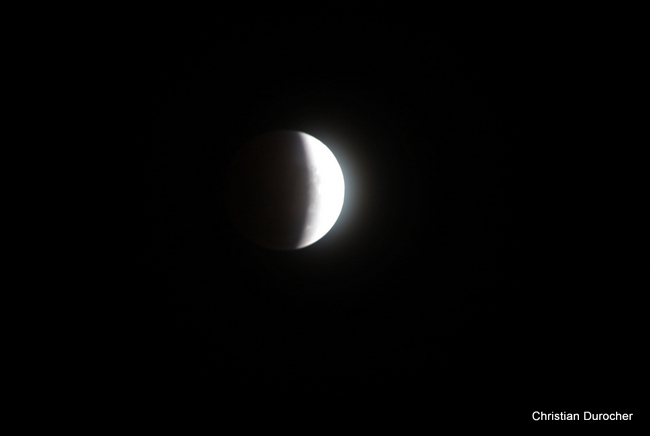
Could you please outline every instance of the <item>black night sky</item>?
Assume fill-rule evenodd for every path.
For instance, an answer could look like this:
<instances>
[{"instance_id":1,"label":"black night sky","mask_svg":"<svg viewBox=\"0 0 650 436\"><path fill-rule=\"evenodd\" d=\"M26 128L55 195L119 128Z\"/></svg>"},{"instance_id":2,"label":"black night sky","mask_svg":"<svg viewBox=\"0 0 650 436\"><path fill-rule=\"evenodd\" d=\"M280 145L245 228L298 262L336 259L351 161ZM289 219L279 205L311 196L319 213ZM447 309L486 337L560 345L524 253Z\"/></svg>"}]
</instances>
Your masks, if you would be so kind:
<instances>
[{"instance_id":1,"label":"black night sky","mask_svg":"<svg viewBox=\"0 0 650 436\"><path fill-rule=\"evenodd\" d=\"M128 130L129 173L135 182L129 195L130 274L118 293L124 332L122 372L142 410L191 411L213 417L254 415L260 411L278 416L293 411L369 417L408 416L417 421L498 419L499 410L528 420L532 410L596 410L605 398L588 380L602 374L596 337L609 334L596 311L584 309L581 298L588 290L575 282L587 261L570 262L579 230L566 249L558 245L557 216L548 206L549 195L539 196L541 166L549 162L546 133L561 131L548 111L563 104L543 97L553 88L545 74L554 68L530 62L531 42L510 37L507 43L482 35L434 33L420 23L298 22L286 20L219 22L212 28L144 32L133 39L124 55L124 101L118 122ZM258 134L277 129L295 129L317 137L331 149L342 166L347 192L340 219L323 239L300 251L272 251L253 245L238 233L225 212L222 194L224 170L239 147ZM543 188L557 187L552 176Z\"/></svg>"}]
</instances>

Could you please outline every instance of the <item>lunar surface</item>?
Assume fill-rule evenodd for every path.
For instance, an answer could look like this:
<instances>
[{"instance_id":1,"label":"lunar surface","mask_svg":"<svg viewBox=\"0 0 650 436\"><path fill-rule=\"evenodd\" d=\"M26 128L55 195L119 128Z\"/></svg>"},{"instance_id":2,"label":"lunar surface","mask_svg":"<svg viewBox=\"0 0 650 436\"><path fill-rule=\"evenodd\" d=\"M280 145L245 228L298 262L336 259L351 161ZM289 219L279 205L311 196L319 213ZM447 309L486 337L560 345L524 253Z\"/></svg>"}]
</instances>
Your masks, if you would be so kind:
<instances>
[{"instance_id":1,"label":"lunar surface","mask_svg":"<svg viewBox=\"0 0 650 436\"><path fill-rule=\"evenodd\" d=\"M288 250L304 248L318 241L333 227L342 209L345 191L343 173L333 153L319 140L303 132L284 130L266 133L244 145L234 158L226 173L225 194L226 204L231 219L245 237L266 248Z\"/></svg>"}]
</instances>

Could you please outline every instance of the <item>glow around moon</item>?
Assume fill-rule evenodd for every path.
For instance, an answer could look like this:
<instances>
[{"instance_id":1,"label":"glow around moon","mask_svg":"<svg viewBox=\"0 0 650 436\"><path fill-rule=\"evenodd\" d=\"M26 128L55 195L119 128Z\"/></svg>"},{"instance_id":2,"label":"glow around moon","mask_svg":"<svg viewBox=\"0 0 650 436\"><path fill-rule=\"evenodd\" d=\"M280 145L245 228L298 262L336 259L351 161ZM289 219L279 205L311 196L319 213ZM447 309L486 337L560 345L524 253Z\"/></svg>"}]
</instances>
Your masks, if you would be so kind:
<instances>
[{"instance_id":1,"label":"glow around moon","mask_svg":"<svg viewBox=\"0 0 650 436\"><path fill-rule=\"evenodd\" d=\"M298 249L306 247L321 239L333 227L339 216L343 206L345 187L343 173L333 153L321 141L303 132L284 130L263 134L243 146L230 165L226 179L226 200L229 213L234 223L247 238L262 246L273 249Z\"/></svg>"}]
</instances>

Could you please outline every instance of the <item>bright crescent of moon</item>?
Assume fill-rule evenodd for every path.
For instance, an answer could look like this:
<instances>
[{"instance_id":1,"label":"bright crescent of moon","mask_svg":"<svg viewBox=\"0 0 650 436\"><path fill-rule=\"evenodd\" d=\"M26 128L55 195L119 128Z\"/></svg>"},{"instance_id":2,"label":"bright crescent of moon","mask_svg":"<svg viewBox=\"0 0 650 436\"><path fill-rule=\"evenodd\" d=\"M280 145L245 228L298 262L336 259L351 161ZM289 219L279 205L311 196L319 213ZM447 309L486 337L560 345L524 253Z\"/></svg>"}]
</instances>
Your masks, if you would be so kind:
<instances>
[{"instance_id":1,"label":"bright crescent of moon","mask_svg":"<svg viewBox=\"0 0 650 436\"><path fill-rule=\"evenodd\" d=\"M305 133L292 130L280 130L263 134L246 143L236 154L227 170L225 180L225 204L231 219L245 237L261 246L272 249L291 250L303 248L313 244L330 231L342 211L345 189L343 173L335 156L321 141Z\"/></svg>"},{"instance_id":2,"label":"bright crescent of moon","mask_svg":"<svg viewBox=\"0 0 650 436\"><path fill-rule=\"evenodd\" d=\"M322 142L310 135L300 132L303 142L311 179L311 200L307 214L306 225L302 236L298 244L297 249L306 247L321 239L333 227L341 212L344 201L345 186L343 174L340 165L332 152Z\"/></svg>"}]
</instances>

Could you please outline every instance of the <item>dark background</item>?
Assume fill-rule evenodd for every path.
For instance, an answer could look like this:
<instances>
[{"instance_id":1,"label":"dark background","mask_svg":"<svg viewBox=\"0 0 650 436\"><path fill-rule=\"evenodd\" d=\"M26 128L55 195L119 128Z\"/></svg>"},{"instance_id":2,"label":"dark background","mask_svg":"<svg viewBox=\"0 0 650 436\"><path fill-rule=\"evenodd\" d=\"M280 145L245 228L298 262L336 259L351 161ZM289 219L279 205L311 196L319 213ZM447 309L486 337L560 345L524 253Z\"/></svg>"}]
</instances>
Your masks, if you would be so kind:
<instances>
[{"instance_id":1,"label":"dark background","mask_svg":"<svg viewBox=\"0 0 650 436\"><path fill-rule=\"evenodd\" d=\"M549 47L547 38L494 37L491 33L437 33L423 22L300 20L220 20L210 28L146 30L130 39L119 71L121 108L114 122L126 129L128 189L124 251L128 273L117 293L118 372L135 404L133 412L190 410L211 417L247 416L263 411L276 415L310 412L329 416L410 417L416 421L510 419L529 421L532 410L630 412L624 373L635 349L621 301L604 298L625 288L617 261L602 258L614 242L606 237L592 238L603 219L601 181L584 190L585 154L573 150L575 134L586 119L584 84L590 80L574 72L575 58ZM239 235L225 213L221 189L224 171L238 147L259 134L276 129L301 130L325 142L340 162L347 185L343 211L333 229L316 244L297 251L274 251L255 246ZM599 221L583 219L594 195L601 201Z\"/></svg>"}]
</instances>

